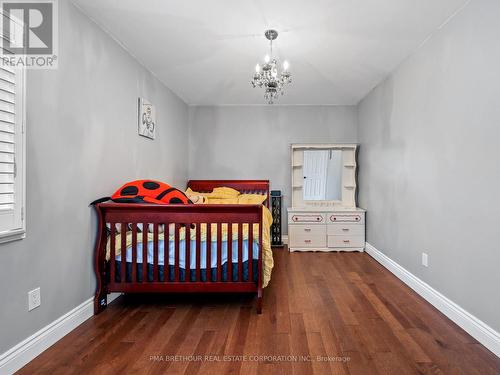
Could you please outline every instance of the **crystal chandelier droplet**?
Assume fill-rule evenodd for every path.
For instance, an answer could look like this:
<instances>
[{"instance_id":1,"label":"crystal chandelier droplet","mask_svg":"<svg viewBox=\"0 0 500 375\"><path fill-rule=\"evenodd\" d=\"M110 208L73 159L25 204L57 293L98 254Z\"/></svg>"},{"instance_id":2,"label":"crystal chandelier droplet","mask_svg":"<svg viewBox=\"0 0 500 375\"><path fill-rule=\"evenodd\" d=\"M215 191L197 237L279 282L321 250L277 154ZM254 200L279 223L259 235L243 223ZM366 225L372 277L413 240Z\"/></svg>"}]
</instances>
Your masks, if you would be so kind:
<instances>
[{"instance_id":1,"label":"crystal chandelier droplet","mask_svg":"<svg viewBox=\"0 0 500 375\"><path fill-rule=\"evenodd\" d=\"M255 72L251 83L253 87L264 88L264 97L269 104L273 104L278 97L284 94L284 86L291 83L291 74L289 70L289 65L288 61L283 61L282 71L279 73L279 65L277 59L273 57L272 44L279 34L276 30L267 30L265 33L266 38L270 41L270 53L265 56L263 65L257 64L255 68Z\"/></svg>"}]
</instances>

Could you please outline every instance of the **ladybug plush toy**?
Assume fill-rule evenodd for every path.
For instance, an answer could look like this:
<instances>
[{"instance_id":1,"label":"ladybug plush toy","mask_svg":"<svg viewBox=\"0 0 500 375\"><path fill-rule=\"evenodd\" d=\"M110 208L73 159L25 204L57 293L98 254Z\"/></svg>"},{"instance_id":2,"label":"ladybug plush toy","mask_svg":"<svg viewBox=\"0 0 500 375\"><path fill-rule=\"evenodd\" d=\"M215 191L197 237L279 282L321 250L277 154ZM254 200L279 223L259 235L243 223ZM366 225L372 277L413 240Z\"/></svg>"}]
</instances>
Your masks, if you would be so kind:
<instances>
[{"instance_id":1,"label":"ladybug plush toy","mask_svg":"<svg viewBox=\"0 0 500 375\"><path fill-rule=\"evenodd\" d=\"M95 201L92 204L103 202L110 199L115 202L120 203L149 203L165 205L172 204L192 204L193 202L181 191L165 183L152 180L137 180L135 181L129 182L121 187L110 197L102 198Z\"/></svg>"}]
</instances>

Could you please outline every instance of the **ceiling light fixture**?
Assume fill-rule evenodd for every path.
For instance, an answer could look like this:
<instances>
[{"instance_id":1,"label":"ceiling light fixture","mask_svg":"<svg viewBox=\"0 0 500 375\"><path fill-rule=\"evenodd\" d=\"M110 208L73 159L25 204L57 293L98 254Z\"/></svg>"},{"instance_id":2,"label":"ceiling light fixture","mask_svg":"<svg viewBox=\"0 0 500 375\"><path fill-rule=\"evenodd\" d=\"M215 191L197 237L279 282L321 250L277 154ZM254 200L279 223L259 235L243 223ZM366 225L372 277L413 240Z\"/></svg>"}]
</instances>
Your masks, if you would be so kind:
<instances>
[{"instance_id":1,"label":"ceiling light fixture","mask_svg":"<svg viewBox=\"0 0 500 375\"><path fill-rule=\"evenodd\" d=\"M264 59L264 63L261 67L258 63L255 68L255 73L251 82L252 86L266 89L265 90L264 97L268 102L269 104L273 104L274 102L279 96L284 94L283 89L286 84L290 84L292 82L289 70L289 62L284 60L282 73L278 74L278 63L277 59L273 57L272 43L277 37L279 33L275 30L265 30L265 36L270 42L270 54L266 55Z\"/></svg>"}]
</instances>

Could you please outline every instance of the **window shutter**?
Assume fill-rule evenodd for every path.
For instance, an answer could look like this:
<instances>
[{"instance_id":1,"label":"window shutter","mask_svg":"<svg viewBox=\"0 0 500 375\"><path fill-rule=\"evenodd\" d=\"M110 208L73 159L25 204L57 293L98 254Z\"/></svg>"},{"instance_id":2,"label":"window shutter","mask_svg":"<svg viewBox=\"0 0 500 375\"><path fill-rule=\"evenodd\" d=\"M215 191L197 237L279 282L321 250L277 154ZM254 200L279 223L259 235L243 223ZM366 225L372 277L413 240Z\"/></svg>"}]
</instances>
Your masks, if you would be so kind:
<instances>
[{"instance_id":1,"label":"window shutter","mask_svg":"<svg viewBox=\"0 0 500 375\"><path fill-rule=\"evenodd\" d=\"M15 151L16 147L15 142L16 126L16 75L15 71L1 66L0 71L0 211L9 210L14 210L15 196L14 184L16 176L16 158Z\"/></svg>"},{"instance_id":2,"label":"window shutter","mask_svg":"<svg viewBox=\"0 0 500 375\"><path fill-rule=\"evenodd\" d=\"M24 167L25 159L24 114L24 70L16 69L5 66L0 66L0 242L24 236L24 227L25 173Z\"/></svg>"},{"instance_id":3,"label":"window shutter","mask_svg":"<svg viewBox=\"0 0 500 375\"><path fill-rule=\"evenodd\" d=\"M25 133L24 125L25 117L25 68L13 68L7 65L0 65L0 243L25 237ZM4 39L11 39L13 43L22 37L22 24L16 19L10 18L7 22L13 21L16 26L11 31L10 35L4 35L0 29L0 43ZM4 55L12 52L3 48ZM1 13L2 18L6 17Z\"/></svg>"}]
</instances>

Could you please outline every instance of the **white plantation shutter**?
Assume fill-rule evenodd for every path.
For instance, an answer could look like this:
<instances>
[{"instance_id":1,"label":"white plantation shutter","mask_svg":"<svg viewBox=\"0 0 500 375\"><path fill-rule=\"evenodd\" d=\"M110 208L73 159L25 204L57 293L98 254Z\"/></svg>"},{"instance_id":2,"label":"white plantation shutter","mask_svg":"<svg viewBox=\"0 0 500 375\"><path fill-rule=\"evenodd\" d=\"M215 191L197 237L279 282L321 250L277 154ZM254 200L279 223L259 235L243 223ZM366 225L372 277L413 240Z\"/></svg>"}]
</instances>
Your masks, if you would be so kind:
<instances>
[{"instance_id":1,"label":"white plantation shutter","mask_svg":"<svg viewBox=\"0 0 500 375\"><path fill-rule=\"evenodd\" d=\"M25 146L24 123L24 70L0 66L0 242L23 237L25 232L24 215L25 191Z\"/></svg>"}]
</instances>

